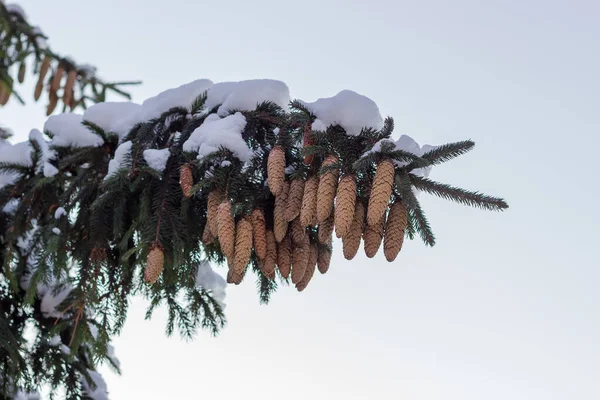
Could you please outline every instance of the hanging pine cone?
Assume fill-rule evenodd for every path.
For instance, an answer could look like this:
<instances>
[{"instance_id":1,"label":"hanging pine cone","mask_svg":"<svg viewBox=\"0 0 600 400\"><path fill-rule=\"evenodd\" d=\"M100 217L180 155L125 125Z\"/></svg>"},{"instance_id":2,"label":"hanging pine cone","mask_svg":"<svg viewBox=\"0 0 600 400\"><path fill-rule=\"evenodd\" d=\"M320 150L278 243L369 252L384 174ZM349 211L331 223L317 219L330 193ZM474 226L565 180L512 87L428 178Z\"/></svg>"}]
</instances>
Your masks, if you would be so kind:
<instances>
[{"instance_id":1,"label":"hanging pine cone","mask_svg":"<svg viewBox=\"0 0 600 400\"><path fill-rule=\"evenodd\" d=\"M218 219L217 215L219 206L223 200L223 194L220 190L216 189L211 192L208 196L207 205L207 223L211 232L213 236L218 236Z\"/></svg>"},{"instance_id":2,"label":"hanging pine cone","mask_svg":"<svg viewBox=\"0 0 600 400\"><path fill-rule=\"evenodd\" d=\"M386 210L390 199L393 187L394 181L395 170L393 162L389 159L385 159L378 164L375 176L373 182L370 195L367 212L367 225L378 225Z\"/></svg>"},{"instance_id":3,"label":"hanging pine cone","mask_svg":"<svg viewBox=\"0 0 600 400\"><path fill-rule=\"evenodd\" d=\"M226 200L219 205L217 212L218 230L218 237L222 252L227 259L233 259L235 246L235 222L231 212L231 204Z\"/></svg>"},{"instance_id":4,"label":"hanging pine cone","mask_svg":"<svg viewBox=\"0 0 600 400\"><path fill-rule=\"evenodd\" d=\"M191 191L194 183L193 180L193 176L192 169L189 164L183 164L180 168L180 177L179 181L184 197L190 198L192 194Z\"/></svg>"},{"instance_id":5,"label":"hanging pine cone","mask_svg":"<svg viewBox=\"0 0 600 400\"><path fill-rule=\"evenodd\" d=\"M353 175L345 175L340 181L337 192L335 212L335 224L336 236L340 238L344 237L350 230L354 216L357 192L356 181L356 177Z\"/></svg>"},{"instance_id":6,"label":"hanging pine cone","mask_svg":"<svg viewBox=\"0 0 600 400\"><path fill-rule=\"evenodd\" d=\"M407 222L407 210L405 205L400 201L395 201L391 207L386 221L384 237L384 253L388 262L394 261L401 249L403 244Z\"/></svg>"},{"instance_id":7,"label":"hanging pine cone","mask_svg":"<svg viewBox=\"0 0 600 400\"><path fill-rule=\"evenodd\" d=\"M285 152L282 146L276 144L269 154L268 159L267 169L268 185L271 191L274 196L278 196L282 193L285 177L285 167L286 163L285 156Z\"/></svg>"},{"instance_id":8,"label":"hanging pine cone","mask_svg":"<svg viewBox=\"0 0 600 400\"><path fill-rule=\"evenodd\" d=\"M19 67L18 76L18 81L19 83L23 83L24 81L26 70L26 66L25 61L22 61Z\"/></svg>"},{"instance_id":9,"label":"hanging pine cone","mask_svg":"<svg viewBox=\"0 0 600 400\"><path fill-rule=\"evenodd\" d=\"M288 223L285 217L285 210L290 186L289 182L285 181L282 189L279 196L276 197L274 207L274 231L275 237L277 242L280 242L286 234L288 227Z\"/></svg>"},{"instance_id":10,"label":"hanging pine cone","mask_svg":"<svg viewBox=\"0 0 600 400\"><path fill-rule=\"evenodd\" d=\"M65 71L63 67L59 65L54 75L50 85L50 91L55 93L56 95L56 93L60 87L60 84L63 77Z\"/></svg>"},{"instance_id":11,"label":"hanging pine cone","mask_svg":"<svg viewBox=\"0 0 600 400\"><path fill-rule=\"evenodd\" d=\"M265 260L267 253L267 237L265 221L265 217L263 211L255 208L251 215L251 219L253 231L254 250L257 256L260 260Z\"/></svg>"},{"instance_id":12,"label":"hanging pine cone","mask_svg":"<svg viewBox=\"0 0 600 400\"><path fill-rule=\"evenodd\" d=\"M378 223L374 225L366 225L363 233L364 247L365 253L369 258L373 258L379 250L382 240L384 232L385 222L385 213Z\"/></svg>"},{"instance_id":13,"label":"hanging pine cone","mask_svg":"<svg viewBox=\"0 0 600 400\"><path fill-rule=\"evenodd\" d=\"M266 255L263 262L261 266L261 270L266 277L272 281L275 277L275 266L278 260L277 247L277 243L275 239L274 233L271 231L266 231Z\"/></svg>"},{"instance_id":14,"label":"hanging pine cone","mask_svg":"<svg viewBox=\"0 0 600 400\"><path fill-rule=\"evenodd\" d=\"M281 275L284 279L288 279L291 270L292 256L292 243L289 232L284 238L277 246L277 264L279 271Z\"/></svg>"},{"instance_id":15,"label":"hanging pine cone","mask_svg":"<svg viewBox=\"0 0 600 400\"><path fill-rule=\"evenodd\" d=\"M100 263L106 260L107 256L106 248L102 247L94 247L91 252L90 255L90 261L93 263Z\"/></svg>"},{"instance_id":16,"label":"hanging pine cone","mask_svg":"<svg viewBox=\"0 0 600 400\"><path fill-rule=\"evenodd\" d=\"M318 269L321 274L325 274L328 270L330 265L331 257L331 249L327 246L319 246L317 263Z\"/></svg>"},{"instance_id":17,"label":"hanging pine cone","mask_svg":"<svg viewBox=\"0 0 600 400\"><path fill-rule=\"evenodd\" d=\"M338 182L339 171L337 169L326 172L320 176L317 194L317 222L320 223L326 220L331 215ZM338 162L337 157L333 155L328 155L324 161L322 167L328 167Z\"/></svg>"},{"instance_id":18,"label":"hanging pine cone","mask_svg":"<svg viewBox=\"0 0 600 400\"><path fill-rule=\"evenodd\" d=\"M47 116L49 116L52 114L56 107L59 99L55 91L50 91L49 94L49 103L47 109Z\"/></svg>"},{"instance_id":19,"label":"hanging pine cone","mask_svg":"<svg viewBox=\"0 0 600 400\"><path fill-rule=\"evenodd\" d=\"M69 71L67 75L67 79L63 90L63 103L67 105L71 103L71 97L72 95L75 82L76 82L77 74L76 70L72 69L74 70Z\"/></svg>"},{"instance_id":20,"label":"hanging pine cone","mask_svg":"<svg viewBox=\"0 0 600 400\"><path fill-rule=\"evenodd\" d=\"M334 228L334 212L326 220L319 224L318 229L318 239L319 243L323 244L327 244L332 242L332 236Z\"/></svg>"},{"instance_id":21,"label":"hanging pine cone","mask_svg":"<svg viewBox=\"0 0 600 400\"><path fill-rule=\"evenodd\" d=\"M34 97L35 101L39 100L40 97L42 92L45 78L47 73L50 67L51 61L51 60L47 55L42 62L40 68L38 80L35 89L34 93Z\"/></svg>"},{"instance_id":22,"label":"hanging pine cone","mask_svg":"<svg viewBox=\"0 0 600 400\"><path fill-rule=\"evenodd\" d=\"M292 267L291 278L293 284L297 284L301 280L305 273L308 266L309 259L310 253L310 249L309 245L304 247L295 247L292 252Z\"/></svg>"},{"instance_id":23,"label":"hanging pine cone","mask_svg":"<svg viewBox=\"0 0 600 400\"><path fill-rule=\"evenodd\" d=\"M315 176L310 176L306 182L305 185L302 203L300 214L300 222L303 227L305 227L316 224L317 201L317 197L318 189L319 182Z\"/></svg>"},{"instance_id":24,"label":"hanging pine cone","mask_svg":"<svg viewBox=\"0 0 600 400\"><path fill-rule=\"evenodd\" d=\"M0 86L0 105L2 106L6 105L10 97L11 92L5 89L4 87Z\"/></svg>"},{"instance_id":25,"label":"hanging pine cone","mask_svg":"<svg viewBox=\"0 0 600 400\"><path fill-rule=\"evenodd\" d=\"M285 211L285 218L289 223L294 219L299 216L302 204L303 195L304 193L305 181L302 179L295 179L291 181L290 189L287 200L287 203Z\"/></svg>"},{"instance_id":26,"label":"hanging pine cone","mask_svg":"<svg viewBox=\"0 0 600 400\"><path fill-rule=\"evenodd\" d=\"M349 232L342 239L344 257L348 260L352 260L356 255L360 246L364 223L365 211L363 203L357 200L356 204L353 221Z\"/></svg>"},{"instance_id":27,"label":"hanging pine cone","mask_svg":"<svg viewBox=\"0 0 600 400\"><path fill-rule=\"evenodd\" d=\"M233 267L233 275L235 284L241 283L251 256L252 250L252 234L253 228L251 223L246 217L239 220L236 228L235 251Z\"/></svg>"},{"instance_id":28,"label":"hanging pine cone","mask_svg":"<svg viewBox=\"0 0 600 400\"><path fill-rule=\"evenodd\" d=\"M313 133L312 132L311 124L307 124L304 129L303 140L303 148L305 149L315 144L315 138ZM311 164L314 158L314 155L310 154L312 155L305 155L304 159L304 163L307 165Z\"/></svg>"},{"instance_id":29,"label":"hanging pine cone","mask_svg":"<svg viewBox=\"0 0 600 400\"><path fill-rule=\"evenodd\" d=\"M144 278L147 283L153 284L157 281L161 274L163 270L164 266L164 254L161 248L157 245L153 245L150 250L147 260L147 264L144 273Z\"/></svg>"},{"instance_id":30,"label":"hanging pine cone","mask_svg":"<svg viewBox=\"0 0 600 400\"><path fill-rule=\"evenodd\" d=\"M206 222L203 232L201 240L203 244L207 245L212 243L214 242L216 238L215 237L212 233L207 223Z\"/></svg>"},{"instance_id":31,"label":"hanging pine cone","mask_svg":"<svg viewBox=\"0 0 600 400\"><path fill-rule=\"evenodd\" d=\"M310 247L309 259L307 265L306 270L302 278L296 285L296 289L301 292L306 288L313 276L315 271L318 259L318 249L316 244L312 243Z\"/></svg>"},{"instance_id":32,"label":"hanging pine cone","mask_svg":"<svg viewBox=\"0 0 600 400\"><path fill-rule=\"evenodd\" d=\"M308 247L310 243L310 239L306 232L306 228L303 227L300 222L298 217L291 222L290 227L290 236L292 243L294 247Z\"/></svg>"}]
</instances>

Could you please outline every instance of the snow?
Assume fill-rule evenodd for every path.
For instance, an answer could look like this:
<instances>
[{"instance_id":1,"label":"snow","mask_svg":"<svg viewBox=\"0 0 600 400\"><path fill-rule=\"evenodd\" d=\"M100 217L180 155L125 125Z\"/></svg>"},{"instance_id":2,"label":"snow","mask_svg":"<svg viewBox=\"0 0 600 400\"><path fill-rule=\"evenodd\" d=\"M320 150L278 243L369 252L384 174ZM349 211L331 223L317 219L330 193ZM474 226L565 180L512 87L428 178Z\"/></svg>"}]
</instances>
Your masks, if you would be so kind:
<instances>
[{"instance_id":1,"label":"snow","mask_svg":"<svg viewBox=\"0 0 600 400\"><path fill-rule=\"evenodd\" d=\"M107 356L114 365L118 368L120 368L120 362L118 358L116 357L114 348L111 344L107 345Z\"/></svg>"},{"instance_id":2,"label":"snow","mask_svg":"<svg viewBox=\"0 0 600 400\"><path fill-rule=\"evenodd\" d=\"M60 347L61 352L66 355L70 355L71 353L71 351L69 347L64 344L61 344Z\"/></svg>"},{"instance_id":3,"label":"snow","mask_svg":"<svg viewBox=\"0 0 600 400\"><path fill-rule=\"evenodd\" d=\"M31 250L31 246L33 239L39 228L38 224L36 219L31 221L32 225L32 228L28 230L25 234L17 239L17 245L21 250L21 254L28 254Z\"/></svg>"},{"instance_id":4,"label":"snow","mask_svg":"<svg viewBox=\"0 0 600 400\"><path fill-rule=\"evenodd\" d=\"M108 169L107 174L103 180L106 180L116 173L121 168L121 164L124 162L125 158L131 151L132 145L132 141L127 141L116 147L115 154L113 159L109 161Z\"/></svg>"},{"instance_id":5,"label":"snow","mask_svg":"<svg viewBox=\"0 0 600 400\"><path fill-rule=\"evenodd\" d=\"M15 213L16 210L19 204L19 200L17 199L11 199L5 204L2 210L4 213L11 214Z\"/></svg>"},{"instance_id":6,"label":"snow","mask_svg":"<svg viewBox=\"0 0 600 400\"><path fill-rule=\"evenodd\" d=\"M258 104L267 101L273 102L286 110L290 100L290 94L289 89L285 83L280 81L268 79L255 79L236 82L224 82L213 85L207 93L207 100L205 104L206 110L210 110L219 105L217 113L221 116L226 116L231 110L242 111L247 111L254 110Z\"/></svg>"},{"instance_id":7,"label":"snow","mask_svg":"<svg viewBox=\"0 0 600 400\"><path fill-rule=\"evenodd\" d=\"M208 90L214 83L207 79L199 79L178 87L164 91L155 96L144 101L141 106L140 119L146 121L159 117L163 113L174 107L183 107L188 109L196 98Z\"/></svg>"},{"instance_id":8,"label":"snow","mask_svg":"<svg viewBox=\"0 0 600 400\"><path fill-rule=\"evenodd\" d=\"M89 397L93 400L109 400L107 389L107 385L100 373L89 369L88 368L87 372L90 377L95 385L96 389L93 389L87 380L83 375L81 380L82 386L88 397Z\"/></svg>"},{"instance_id":9,"label":"snow","mask_svg":"<svg viewBox=\"0 0 600 400\"><path fill-rule=\"evenodd\" d=\"M20 390L14 395L13 400L40 400L41 398L39 394L34 392L35 393L29 392L24 392Z\"/></svg>"},{"instance_id":10,"label":"snow","mask_svg":"<svg viewBox=\"0 0 600 400\"><path fill-rule=\"evenodd\" d=\"M29 137L30 141L35 141L41 149L42 157L40 164L37 169L37 173L42 172L45 177L50 177L55 176L59 172L57 168L48 161L52 159L57 155L54 151L50 149L50 142L45 140L42 133L38 129L34 129L30 131Z\"/></svg>"},{"instance_id":11,"label":"snow","mask_svg":"<svg viewBox=\"0 0 600 400\"><path fill-rule=\"evenodd\" d=\"M189 138L183 145L183 150L187 152L198 152L198 160L209 154L216 151L221 147L229 149L239 159L244 162L248 162L252 158L253 153L242 137L242 132L246 125L246 118L239 112L221 119L217 114L211 114L205 119L204 123L193 131Z\"/></svg>"},{"instance_id":12,"label":"snow","mask_svg":"<svg viewBox=\"0 0 600 400\"><path fill-rule=\"evenodd\" d=\"M141 117L142 106L136 103L130 102L104 102L95 104L88 108L83 115L83 120L90 122L98 126L106 132L111 132L118 135L121 139L125 137L136 124L143 121Z\"/></svg>"},{"instance_id":13,"label":"snow","mask_svg":"<svg viewBox=\"0 0 600 400\"><path fill-rule=\"evenodd\" d=\"M224 302L226 295L226 290L227 284L224 278L213 270L208 261L202 261L198 266L196 281L196 285L210 292L211 290L213 298L220 304L221 308L225 308L225 304Z\"/></svg>"},{"instance_id":14,"label":"snow","mask_svg":"<svg viewBox=\"0 0 600 400\"><path fill-rule=\"evenodd\" d=\"M63 216L67 214L65 209L62 207L58 207L55 212L54 214L54 218L57 220L61 218Z\"/></svg>"},{"instance_id":15,"label":"snow","mask_svg":"<svg viewBox=\"0 0 600 400\"><path fill-rule=\"evenodd\" d=\"M58 228L56 227L52 229L52 232L57 235L60 235L61 234L61 230Z\"/></svg>"},{"instance_id":16,"label":"snow","mask_svg":"<svg viewBox=\"0 0 600 400\"><path fill-rule=\"evenodd\" d=\"M32 149L31 148L30 143L26 141L27 142L22 142L12 145L9 143L3 144L0 148L0 162L7 163L17 164L25 166L32 166L31 153Z\"/></svg>"},{"instance_id":17,"label":"snow","mask_svg":"<svg viewBox=\"0 0 600 400\"><path fill-rule=\"evenodd\" d=\"M52 146L71 147L88 147L86 146L96 147L101 146L103 142L102 138L95 134L89 131L86 127L82 125L83 118L82 114L70 113L54 115L49 117L44 126L44 130L51 133L54 136L52 142Z\"/></svg>"},{"instance_id":18,"label":"snow","mask_svg":"<svg viewBox=\"0 0 600 400\"><path fill-rule=\"evenodd\" d=\"M57 318L61 316L61 313L56 310L56 309L67 297L73 289L70 284L60 285L59 290L51 289L46 290L41 299L41 303L40 308L42 312L45 317L53 317ZM42 289L41 292L44 292Z\"/></svg>"},{"instance_id":19,"label":"snow","mask_svg":"<svg viewBox=\"0 0 600 400\"><path fill-rule=\"evenodd\" d=\"M143 152L144 159L148 163L149 167L159 172L163 172L165 168L170 155L170 150L167 148L163 149L148 149Z\"/></svg>"},{"instance_id":20,"label":"snow","mask_svg":"<svg viewBox=\"0 0 600 400\"><path fill-rule=\"evenodd\" d=\"M57 346L61 343L61 339L60 336L56 335L53 335L48 341L49 345L53 346Z\"/></svg>"},{"instance_id":21,"label":"snow","mask_svg":"<svg viewBox=\"0 0 600 400\"><path fill-rule=\"evenodd\" d=\"M363 157L371 153L380 151L383 143L388 142L394 144L396 149L407 151L420 157L427 152L437 148L437 146L427 145L420 146L413 138L407 135L401 135L399 139L395 142L390 139L383 139L379 141L368 151L363 154ZM424 177L429 177L432 167L431 165L430 167L416 169L411 172L416 175ZM399 167L405 166L409 162L401 161L394 161L395 165Z\"/></svg>"},{"instance_id":22,"label":"snow","mask_svg":"<svg viewBox=\"0 0 600 400\"><path fill-rule=\"evenodd\" d=\"M383 127L383 119L375 102L367 97L349 90L343 90L333 97L325 98L321 98L311 103L300 101L318 118L313 124L313 130L324 130L323 127L339 124L345 129L348 135L358 135L363 128L372 128L378 130Z\"/></svg>"},{"instance_id":23,"label":"snow","mask_svg":"<svg viewBox=\"0 0 600 400\"><path fill-rule=\"evenodd\" d=\"M88 163L83 163L85 164L81 164L80 167L80 168L84 169L88 169L90 166L90 164Z\"/></svg>"},{"instance_id":24,"label":"snow","mask_svg":"<svg viewBox=\"0 0 600 400\"><path fill-rule=\"evenodd\" d=\"M220 166L223 167L227 167L231 165L231 162L227 160L225 160L221 162Z\"/></svg>"},{"instance_id":25,"label":"snow","mask_svg":"<svg viewBox=\"0 0 600 400\"><path fill-rule=\"evenodd\" d=\"M311 128L314 131L325 131L327 130L327 126L323 121L319 119L314 119L316 120L312 123Z\"/></svg>"},{"instance_id":26,"label":"snow","mask_svg":"<svg viewBox=\"0 0 600 400\"><path fill-rule=\"evenodd\" d=\"M5 5L6 9L9 13L13 13L19 15L23 20L27 20L27 16L25 12L22 7L17 4L13 3Z\"/></svg>"}]
</instances>

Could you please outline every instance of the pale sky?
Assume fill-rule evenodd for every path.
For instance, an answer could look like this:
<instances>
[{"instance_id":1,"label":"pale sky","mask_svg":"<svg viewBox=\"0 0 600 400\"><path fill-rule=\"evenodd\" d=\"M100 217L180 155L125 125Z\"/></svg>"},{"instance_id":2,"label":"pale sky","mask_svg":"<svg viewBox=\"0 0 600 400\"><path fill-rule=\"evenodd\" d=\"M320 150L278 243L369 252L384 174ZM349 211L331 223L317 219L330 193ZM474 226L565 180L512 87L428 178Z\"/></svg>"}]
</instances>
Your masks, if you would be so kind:
<instances>
[{"instance_id":1,"label":"pale sky","mask_svg":"<svg viewBox=\"0 0 600 400\"><path fill-rule=\"evenodd\" d=\"M259 305L253 280L228 289L228 326L216 339L202 331L192 343L164 335L164 311L145 322L145 301L135 299L124 331L114 342L124 373L119 377L103 369L112 399L259 399L320 400L329 399L494 400L590 400L600 398L600 263L593 249L598 245L598 167L595 161L600 143L600 54L600 1L331 1L143 1L19 0L33 22L42 26L55 50L96 65L102 77L113 80L141 79L145 83L132 91L138 103L162 90L200 78L222 81L261 78L285 80L294 96L309 101L349 88L376 100L383 114L395 117L397 136L406 132L422 144L438 144L470 138L477 142L474 152L432 170L431 178L505 197L512 208L501 214L475 210L424 195L420 195L439 242L430 249L418 241L407 242L396 262L389 265L381 254L370 260L361 253L353 262L346 262L336 241L331 271L316 277L302 294L290 287L280 289L268 307ZM28 107L12 104L0 110L0 121L13 129L20 140L44 122L43 104L32 104L32 83L25 86Z\"/></svg>"}]
</instances>

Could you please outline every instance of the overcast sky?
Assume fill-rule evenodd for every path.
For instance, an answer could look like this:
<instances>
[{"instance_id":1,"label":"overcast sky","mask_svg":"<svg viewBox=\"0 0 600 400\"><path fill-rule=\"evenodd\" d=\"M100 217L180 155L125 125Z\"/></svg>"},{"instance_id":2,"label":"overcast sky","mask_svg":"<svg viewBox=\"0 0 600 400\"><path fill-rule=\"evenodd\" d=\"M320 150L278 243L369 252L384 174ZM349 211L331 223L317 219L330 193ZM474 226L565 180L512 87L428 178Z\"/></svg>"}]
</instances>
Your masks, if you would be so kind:
<instances>
[{"instance_id":1,"label":"overcast sky","mask_svg":"<svg viewBox=\"0 0 600 400\"><path fill-rule=\"evenodd\" d=\"M120 378L104 369L112 399L241 398L305 400L338 399L485 400L600 399L600 263L598 259L598 155L600 126L599 1L465 1L241 1L19 0L30 18L49 35L51 48L97 66L102 77L112 80L142 79L145 83L132 91L137 102L164 90L202 77L217 81L266 78L285 80L294 96L309 101L349 88L376 100L383 114L395 117L397 136L406 132L422 144L437 144L471 138L478 144L472 153L434 169L431 178L505 197L512 208L502 214L479 211L421 195L423 203L438 238L438 245L428 249L419 241L407 242L396 263L388 264L382 254L367 260L363 252L352 262L344 261L336 241L331 271L315 278L301 295L290 287L281 289L269 306L259 306L253 280L228 289L228 326L217 339L202 331L192 343L164 335L164 312L145 322L145 300L134 299L127 326L114 343L124 371ZM43 127L43 104L32 104L32 83L25 85L27 108L13 103L0 110L0 122L14 129L17 139L24 140L30 129Z\"/></svg>"}]
</instances>

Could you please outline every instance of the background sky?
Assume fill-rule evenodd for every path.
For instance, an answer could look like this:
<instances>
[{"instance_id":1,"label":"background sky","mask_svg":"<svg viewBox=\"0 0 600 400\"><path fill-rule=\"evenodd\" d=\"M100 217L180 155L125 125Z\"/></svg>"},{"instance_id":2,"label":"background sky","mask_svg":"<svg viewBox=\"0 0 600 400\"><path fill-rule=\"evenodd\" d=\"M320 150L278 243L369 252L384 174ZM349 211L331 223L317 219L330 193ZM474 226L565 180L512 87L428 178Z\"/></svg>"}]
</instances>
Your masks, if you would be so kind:
<instances>
[{"instance_id":1,"label":"background sky","mask_svg":"<svg viewBox=\"0 0 600 400\"><path fill-rule=\"evenodd\" d=\"M383 115L395 117L396 137L406 132L422 144L437 144L471 138L478 144L472 153L434 169L431 178L505 197L512 208L503 213L484 212L420 195L439 241L433 249L418 241L408 242L395 263L388 264L381 253L371 261L362 253L350 263L343 259L340 242L335 243L331 271L315 278L301 295L290 287L280 289L268 307L259 305L253 281L228 289L228 326L216 339L202 331L192 343L164 335L165 312L156 313L152 321L144 321L146 301L134 298L127 325L114 343L124 373L119 377L104 369L112 399L216 398L221 399L383 399L440 400L600 399L600 264L597 253L599 224L597 151L600 146L600 51L600 1L331 1L143 1L19 0L33 22L43 28L53 49L98 66L100 76L110 80L142 79L145 83L132 91L138 103L163 90L203 77L218 81L264 78L284 80L295 97L310 101L350 88L377 101ZM44 126L45 105L32 103L33 79L25 88L28 107L12 104L0 110L0 121L24 140L30 129Z\"/></svg>"}]
</instances>

